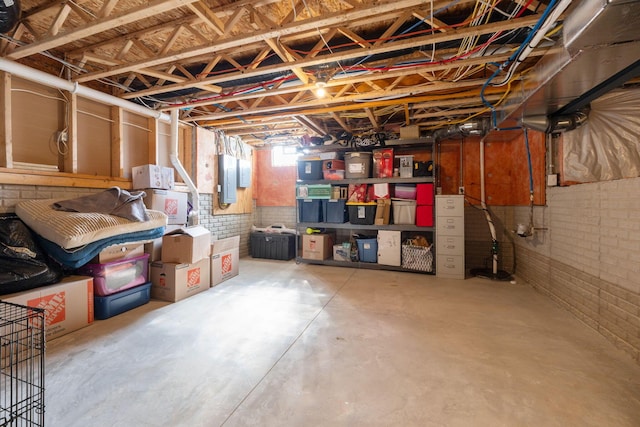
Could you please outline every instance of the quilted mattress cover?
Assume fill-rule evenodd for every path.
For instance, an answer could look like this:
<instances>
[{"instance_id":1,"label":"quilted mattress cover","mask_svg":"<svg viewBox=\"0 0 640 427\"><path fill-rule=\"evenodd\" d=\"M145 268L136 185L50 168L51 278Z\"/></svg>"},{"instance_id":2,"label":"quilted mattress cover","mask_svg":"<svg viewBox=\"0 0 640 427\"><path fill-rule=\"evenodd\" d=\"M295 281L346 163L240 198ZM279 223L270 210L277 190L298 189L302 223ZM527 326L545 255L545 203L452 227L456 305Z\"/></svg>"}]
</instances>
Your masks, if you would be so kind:
<instances>
[{"instance_id":1,"label":"quilted mattress cover","mask_svg":"<svg viewBox=\"0 0 640 427\"><path fill-rule=\"evenodd\" d=\"M167 216L161 211L147 210L149 221L139 222L131 221L124 218L112 215L97 213L84 213L57 211L51 207L53 203L65 199L42 199L22 201L15 206L16 213L21 220L38 235L56 244L65 249L77 248L93 242L119 235L160 228L164 228L167 223Z\"/></svg>"}]
</instances>

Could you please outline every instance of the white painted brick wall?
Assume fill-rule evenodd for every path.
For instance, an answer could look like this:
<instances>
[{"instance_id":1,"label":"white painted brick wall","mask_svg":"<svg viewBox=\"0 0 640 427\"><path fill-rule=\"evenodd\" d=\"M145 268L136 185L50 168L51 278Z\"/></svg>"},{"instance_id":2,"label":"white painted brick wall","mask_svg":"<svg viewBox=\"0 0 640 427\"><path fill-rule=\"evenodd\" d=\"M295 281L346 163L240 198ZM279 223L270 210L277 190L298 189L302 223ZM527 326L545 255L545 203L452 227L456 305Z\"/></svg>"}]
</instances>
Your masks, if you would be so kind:
<instances>
[{"instance_id":1,"label":"white painted brick wall","mask_svg":"<svg viewBox=\"0 0 640 427\"><path fill-rule=\"evenodd\" d=\"M570 265L580 271L615 284L636 293L640 293L640 178L575 185L567 187L556 187L547 189L547 206L534 208L534 223L536 227L548 228L548 231L537 231L533 238L517 239L516 244L550 257L556 261ZM512 227L516 227L517 223L528 223L529 207L515 207Z\"/></svg>"}]
</instances>

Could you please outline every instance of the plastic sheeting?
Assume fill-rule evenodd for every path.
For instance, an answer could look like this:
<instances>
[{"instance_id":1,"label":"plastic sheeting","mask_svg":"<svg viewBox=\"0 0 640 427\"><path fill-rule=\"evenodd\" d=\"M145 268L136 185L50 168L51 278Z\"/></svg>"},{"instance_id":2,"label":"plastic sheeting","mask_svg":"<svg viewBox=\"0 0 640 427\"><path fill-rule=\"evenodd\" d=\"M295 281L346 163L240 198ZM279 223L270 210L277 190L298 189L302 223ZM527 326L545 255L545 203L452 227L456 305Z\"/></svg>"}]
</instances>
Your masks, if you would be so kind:
<instances>
[{"instance_id":1,"label":"plastic sheeting","mask_svg":"<svg viewBox=\"0 0 640 427\"><path fill-rule=\"evenodd\" d=\"M12 215L0 216L0 295L12 293L34 288L40 286L57 282L61 277L62 272L55 264L51 263L45 254L35 241L30 230L20 219Z\"/></svg>"},{"instance_id":2,"label":"plastic sheeting","mask_svg":"<svg viewBox=\"0 0 640 427\"><path fill-rule=\"evenodd\" d=\"M640 114L640 89L612 91L592 102L591 109L587 122L581 127L572 131L565 132L563 138L563 158L564 181L591 182L613 180L640 176Z\"/></svg>"}]
</instances>

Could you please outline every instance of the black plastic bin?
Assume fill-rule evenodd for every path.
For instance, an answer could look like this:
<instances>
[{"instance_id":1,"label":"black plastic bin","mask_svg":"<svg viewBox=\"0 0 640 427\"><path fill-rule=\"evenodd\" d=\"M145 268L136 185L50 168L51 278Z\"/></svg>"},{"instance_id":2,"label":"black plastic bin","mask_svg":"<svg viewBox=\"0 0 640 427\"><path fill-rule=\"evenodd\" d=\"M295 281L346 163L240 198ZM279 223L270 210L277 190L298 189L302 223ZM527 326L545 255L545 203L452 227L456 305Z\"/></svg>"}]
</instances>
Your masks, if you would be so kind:
<instances>
[{"instance_id":1,"label":"black plastic bin","mask_svg":"<svg viewBox=\"0 0 640 427\"><path fill-rule=\"evenodd\" d=\"M250 236L250 242L251 256L254 258L260 258L280 260L289 260L295 258L295 240L296 236L293 234L288 234L284 233L280 234L276 233L254 232Z\"/></svg>"}]
</instances>

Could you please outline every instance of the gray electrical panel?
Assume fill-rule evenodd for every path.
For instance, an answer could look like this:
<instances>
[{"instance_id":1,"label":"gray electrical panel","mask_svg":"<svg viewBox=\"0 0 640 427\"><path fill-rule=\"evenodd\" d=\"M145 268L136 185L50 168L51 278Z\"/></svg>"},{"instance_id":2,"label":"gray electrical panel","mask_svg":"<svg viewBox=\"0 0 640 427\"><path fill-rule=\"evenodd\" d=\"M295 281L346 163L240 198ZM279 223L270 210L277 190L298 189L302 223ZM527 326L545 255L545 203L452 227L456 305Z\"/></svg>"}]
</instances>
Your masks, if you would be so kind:
<instances>
[{"instance_id":1,"label":"gray electrical panel","mask_svg":"<svg viewBox=\"0 0 640 427\"><path fill-rule=\"evenodd\" d=\"M251 161L243 159L238 159L238 187L244 188L250 187L251 183Z\"/></svg>"},{"instance_id":2,"label":"gray electrical panel","mask_svg":"<svg viewBox=\"0 0 640 427\"><path fill-rule=\"evenodd\" d=\"M235 157L227 155L219 155L218 169L219 171L219 190L220 188L219 201L222 203L235 203L237 200L237 160Z\"/></svg>"}]
</instances>

